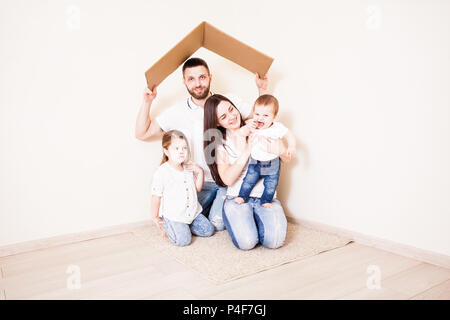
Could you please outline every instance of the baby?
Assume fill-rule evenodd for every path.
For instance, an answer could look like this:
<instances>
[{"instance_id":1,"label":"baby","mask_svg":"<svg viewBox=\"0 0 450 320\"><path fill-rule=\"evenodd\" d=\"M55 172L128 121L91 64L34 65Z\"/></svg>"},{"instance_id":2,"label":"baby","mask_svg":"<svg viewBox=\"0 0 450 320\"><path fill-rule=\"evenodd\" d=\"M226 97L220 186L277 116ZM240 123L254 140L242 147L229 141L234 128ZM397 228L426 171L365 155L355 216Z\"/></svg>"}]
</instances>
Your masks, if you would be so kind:
<instances>
[{"instance_id":1,"label":"baby","mask_svg":"<svg viewBox=\"0 0 450 320\"><path fill-rule=\"evenodd\" d=\"M260 199L263 207L268 208L272 207L272 202L278 183L280 171L280 159L277 155L263 151L261 143L258 141L251 150L251 156L246 175L243 180L238 197L234 198L236 203L241 204L248 201L249 195L256 184L262 177L264 180L264 191ZM279 122L274 121L278 113L279 106L278 101L274 96L266 94L259 97L255 102L251 113L252 119L248 121L246 125L239 130L240 135L247 136L251 133L255 134L256 136L277 139L285 137L288 143L288 154L292 156L295 155L296 144L294 136L291 131Z\"/></svg>"}]
</instances>

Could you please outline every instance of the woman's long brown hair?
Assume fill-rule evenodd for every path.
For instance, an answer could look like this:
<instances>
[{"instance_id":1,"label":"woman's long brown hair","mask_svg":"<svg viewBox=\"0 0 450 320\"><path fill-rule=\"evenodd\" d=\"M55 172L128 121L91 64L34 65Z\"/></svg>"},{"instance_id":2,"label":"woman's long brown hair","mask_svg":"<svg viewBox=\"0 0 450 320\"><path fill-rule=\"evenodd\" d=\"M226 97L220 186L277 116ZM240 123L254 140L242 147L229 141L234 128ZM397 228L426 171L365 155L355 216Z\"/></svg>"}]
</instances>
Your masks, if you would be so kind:
<instances>
[{"instance_id":1,"label":"woman's long brown hair","mask_svg":"<svg viewBox=\"0 0 450 320\"><path fill-rule=\"evenodd\" d=\"M222 187L227 187L220 177L217 166L217 147L224 144L222 143L226 138L226 129L219 125L217 115L217 108L220 102L224 101L228 102L239 111L231 101L224 96L218 94L214 94L206 100L204 107L204 154L206 161L211 173L212 177L216 184ZM241 113L240 116L240 125L243 127L244 123Z\"/></svg>"}]
</instances>

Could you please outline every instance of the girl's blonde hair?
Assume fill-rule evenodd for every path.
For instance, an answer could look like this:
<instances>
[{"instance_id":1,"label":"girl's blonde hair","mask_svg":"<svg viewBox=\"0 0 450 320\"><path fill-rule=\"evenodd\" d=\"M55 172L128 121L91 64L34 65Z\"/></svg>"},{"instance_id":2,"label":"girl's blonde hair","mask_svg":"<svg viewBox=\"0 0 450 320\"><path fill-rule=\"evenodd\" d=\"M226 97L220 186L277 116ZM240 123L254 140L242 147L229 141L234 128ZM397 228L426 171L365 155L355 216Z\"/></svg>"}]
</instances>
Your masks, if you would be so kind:
<instances>
[{"instance_id":1,"label":"girl's blonde hair","mask_svg":"<svg viewBox=\"0 0 450 320\"><path fill-rule=\"evenodd\" d=\"M188 141L185 136L181 131L175 130L171 130L166 132L165 132L162 138L162 147L167 150L170 146L172 142L172 138L176 138L183 139L186 143L188 151L188 154L185 162L188 162L190 158L190 150ZM166 162L168 161L168 159L167 155L163 152L163 156L162 158L161 165Z\"/></svg>"}]
</instances>

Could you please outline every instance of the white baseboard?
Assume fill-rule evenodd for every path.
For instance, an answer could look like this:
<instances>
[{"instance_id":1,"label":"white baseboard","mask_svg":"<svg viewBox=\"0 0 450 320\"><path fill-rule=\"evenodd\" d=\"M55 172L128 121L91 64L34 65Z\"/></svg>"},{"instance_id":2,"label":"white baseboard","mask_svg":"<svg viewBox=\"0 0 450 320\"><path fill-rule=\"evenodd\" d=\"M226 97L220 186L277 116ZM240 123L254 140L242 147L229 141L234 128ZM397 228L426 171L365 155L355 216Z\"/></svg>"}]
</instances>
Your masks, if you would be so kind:
<instances>
[{"instance_id":1,"label":"white baseboard","mask_svg":"<svg viewBox=\"0 0 450 320\"><path fill-rule=\"evenodd\" d=\"M336 234L351 239L357 243L373 247L394 253L400 255L435 265L447 268L450 268L450 256L418 248L411 246L398 243L388 240L366 235L364 234L324 224L294 217L288 216L288 221L308 227L326 232Z\"/></svg>"},{"instance_id":2,"label":"white baseboard","mask_svg":"<svg viewBox=\"0 0 450 320\"><path fill-rule=\"evenodd\" d=\"M0 257L3 257L13 255L30 251L43 249L51 247L83 241L129 232L138 227L147 225L151 223L150 219L132 223L117 225L89 231L69 234L47 238L23 242L0 247Z\"/></svg>"}]
</instances>

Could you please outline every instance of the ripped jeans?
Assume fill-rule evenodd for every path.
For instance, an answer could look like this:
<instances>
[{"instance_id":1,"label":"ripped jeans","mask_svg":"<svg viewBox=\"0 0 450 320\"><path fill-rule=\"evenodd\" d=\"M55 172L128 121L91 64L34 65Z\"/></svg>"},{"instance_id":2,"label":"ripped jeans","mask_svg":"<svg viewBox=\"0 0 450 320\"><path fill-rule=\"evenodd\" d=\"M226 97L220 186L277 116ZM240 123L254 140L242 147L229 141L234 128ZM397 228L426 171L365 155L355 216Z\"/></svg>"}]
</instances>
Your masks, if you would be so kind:
<instances>
[{"instance_id":1,"label":"ripped jeans","mask_svg":"<svg viewBox=\"0 0 450 320\"><path fill-rule=\"evenodd\" d=\"M227 189L226 187L220 187L215 182L205 181L203 185L202 190L197 194L198 202L202 205L203 209L202 214L209 219L211 223L217 231L221 231L225 229L225 226L222 217L223 204L225 200Z\"/></svg>"},{"instance_id":2,"label":"ripped jeans","mask_svg":"<svg viewBox=\"0 0 450 320\"><path fill-rule=\"evenodd\" d=\"M265 247L274 249L283 246L287 232L287 220L285 216L284 211L280 203L277 199L273 199L272 208L266 208L262 207L260 198L255 198L251 197L247 203L238 204L234 201L234 197L227 196L223 208L223 218L225 225L234 245L238 248L244 250L248 250L254 248L259 242Z\"/></svg>"},{"instance_id":3,"label":"ripped jeans","mask_svg":"<svg viewBox=\"0 0 450 320\"><path fill-rule=\"evenodd\" d=\"M211 236L214 232L214 226L210 222L204 215L200 213L193 221L191 224L170 220L164 217L162 218L164 222L163 227L168 237L175 245L180 246L185 246L191 244L191 233L197 236L206 237Z\"/></svg>"}]
</instances>

